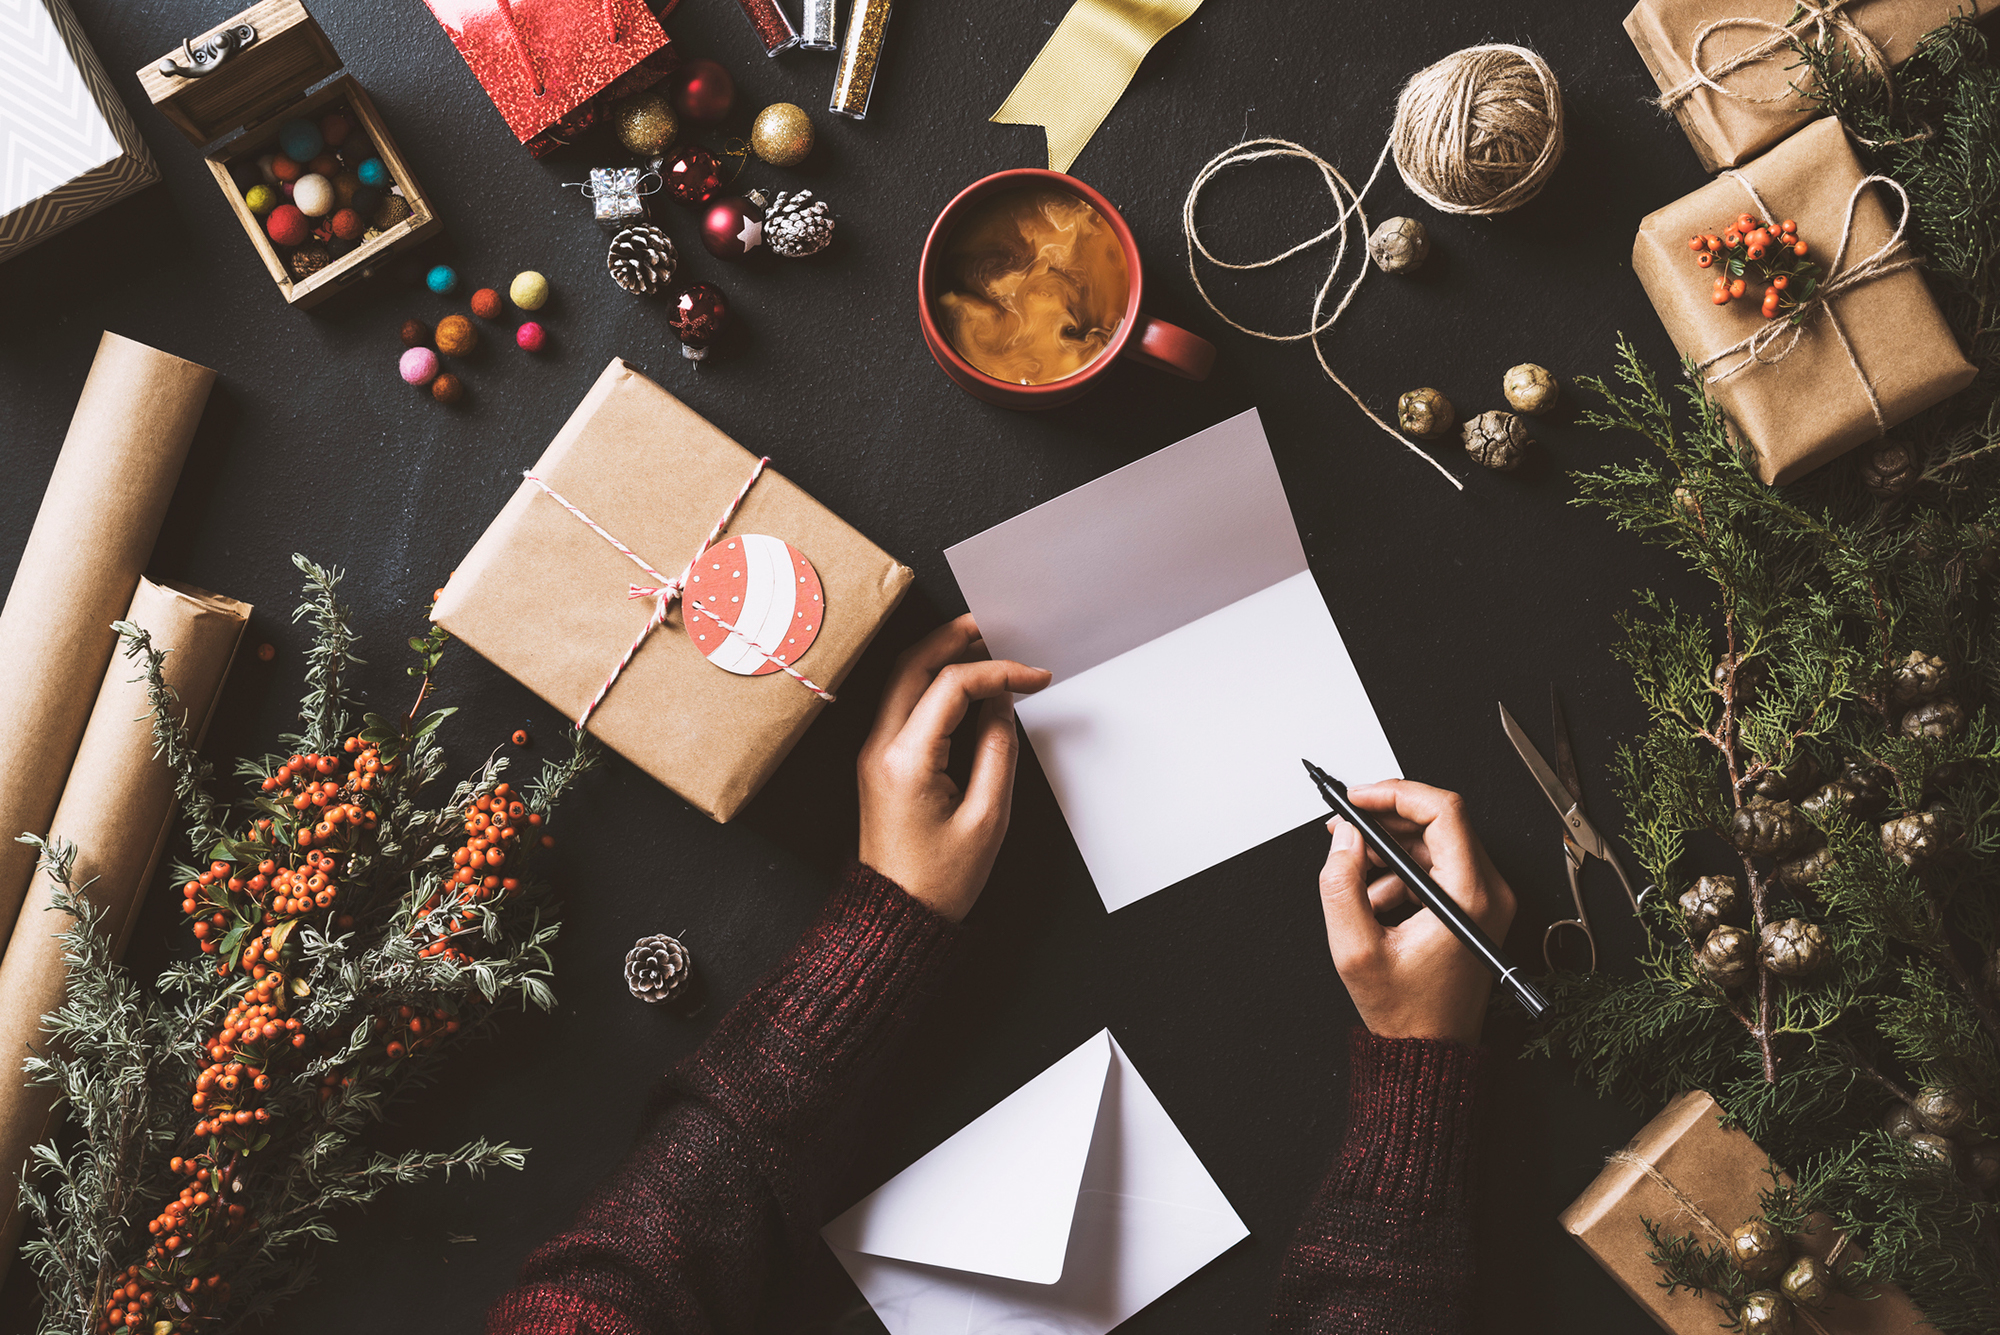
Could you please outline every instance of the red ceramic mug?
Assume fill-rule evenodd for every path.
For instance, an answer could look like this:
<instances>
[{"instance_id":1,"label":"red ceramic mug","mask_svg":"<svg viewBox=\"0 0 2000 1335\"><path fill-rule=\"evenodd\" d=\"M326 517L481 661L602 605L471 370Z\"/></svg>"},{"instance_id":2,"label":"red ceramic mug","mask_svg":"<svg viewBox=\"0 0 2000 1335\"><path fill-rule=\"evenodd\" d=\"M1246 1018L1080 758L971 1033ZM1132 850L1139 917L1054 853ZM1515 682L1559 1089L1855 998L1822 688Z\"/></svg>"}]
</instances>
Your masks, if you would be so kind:
<instances>
[{"instance_id":1,"label":"red ceramic mug","mask_svg":"<svg viewBox=\"0 0 2000 1335\"><path fill-rule=\"evenodd\" d=\"M1000 406L1019 409L1045 409L1068 403L1092 387L1120 355L1191 380L1204 380L1212 368L1217 351L1209 341L1169 323L1142 314L1143 267L1131 230L1120 214L1102 194L1072 176L1043 169L1022 168L1000 172L979 180L959 193L937 217L925 242L919 266L919 321L927 348L948 377L975 397ZM1124 252L1130 286L1123 318L1111 340L1095 359L1067 377L1039 384L1022 384L999 379L977 369L953 348L936 321L932 305L944 281L939 259L945 243L974 203L999 192L1030 185L1050 186L1088 202L1108 223Z\"/></svg>"}]
</instances>

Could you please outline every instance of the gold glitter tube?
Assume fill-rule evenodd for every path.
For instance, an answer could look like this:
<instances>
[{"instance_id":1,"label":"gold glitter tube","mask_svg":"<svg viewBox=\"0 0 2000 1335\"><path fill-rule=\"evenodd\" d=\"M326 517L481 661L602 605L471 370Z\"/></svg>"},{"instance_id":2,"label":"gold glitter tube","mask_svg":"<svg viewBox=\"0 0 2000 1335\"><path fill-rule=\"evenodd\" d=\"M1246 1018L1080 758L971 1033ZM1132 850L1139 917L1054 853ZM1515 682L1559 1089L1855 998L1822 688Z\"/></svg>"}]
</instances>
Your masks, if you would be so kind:
<instances>
[{"instance_id":1,"label":"gold glitter tube","mask_svg":"<svg viewBox=\"0 0 2000 1335\"><path fill-rule=\"evenodd\" d=\"M866 118L891 8L891 0L853 0L829 109L832 113L858 120Z\"/></svg>"}]
</instances>

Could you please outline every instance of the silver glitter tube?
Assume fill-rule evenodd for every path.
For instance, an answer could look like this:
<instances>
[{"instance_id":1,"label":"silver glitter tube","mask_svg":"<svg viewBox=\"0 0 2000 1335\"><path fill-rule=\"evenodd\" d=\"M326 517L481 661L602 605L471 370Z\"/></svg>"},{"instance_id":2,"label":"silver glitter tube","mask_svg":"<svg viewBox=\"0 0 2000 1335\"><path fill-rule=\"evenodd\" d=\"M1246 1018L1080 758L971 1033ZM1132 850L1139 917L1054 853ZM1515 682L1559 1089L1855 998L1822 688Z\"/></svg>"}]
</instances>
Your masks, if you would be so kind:
<instances>
[{"instance_id":1,"label":"silver glitter tube","mask_svg":"<svg viewBox=\"0 0 2000 1335\"><path fill-rule=\"evenodd\" d=\"M831 51L838 49L835 38L837 0L802 0L800 46L805 49Z\"/></svg>"}]
</instances>

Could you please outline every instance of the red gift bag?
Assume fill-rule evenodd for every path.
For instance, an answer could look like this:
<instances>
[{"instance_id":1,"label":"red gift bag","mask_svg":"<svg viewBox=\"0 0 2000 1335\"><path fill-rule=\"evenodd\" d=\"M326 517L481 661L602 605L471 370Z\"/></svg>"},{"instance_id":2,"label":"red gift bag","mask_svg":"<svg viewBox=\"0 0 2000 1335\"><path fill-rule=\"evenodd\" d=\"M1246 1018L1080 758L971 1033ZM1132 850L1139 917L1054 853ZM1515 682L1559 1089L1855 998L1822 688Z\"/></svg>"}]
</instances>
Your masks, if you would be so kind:
<instances>
[{"instance_id":1,"label":"red gift bag","mask_svg":"<svg viewBox=\"0 0 2000 1335\"><path fill-rule=\"evenodd\" d=\"M666 34L644 0L425 0L518 139L537 156L587 130L604 100L644 89L668 75L677 62Z\"/></svg>"}]
</instances>

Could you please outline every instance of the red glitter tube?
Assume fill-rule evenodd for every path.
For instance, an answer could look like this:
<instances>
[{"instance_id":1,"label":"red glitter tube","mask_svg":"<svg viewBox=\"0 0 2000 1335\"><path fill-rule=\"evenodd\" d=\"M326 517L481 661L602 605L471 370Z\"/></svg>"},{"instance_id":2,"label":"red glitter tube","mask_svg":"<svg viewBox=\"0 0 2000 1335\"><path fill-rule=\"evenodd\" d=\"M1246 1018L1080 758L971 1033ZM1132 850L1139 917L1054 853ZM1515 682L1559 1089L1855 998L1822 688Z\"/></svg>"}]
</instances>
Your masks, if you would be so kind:
<instances>
[{"instance_id":1,"label":"red glitter tube","mask_svg":"<svg viewBox=\"0 0 2000 1335\"><path fill-rule=\"evenodd\" d=\"M778 6L775 0L738 0L770 57L798 45L801 39L791 22Z\"/></svg>"}]
</instances>

